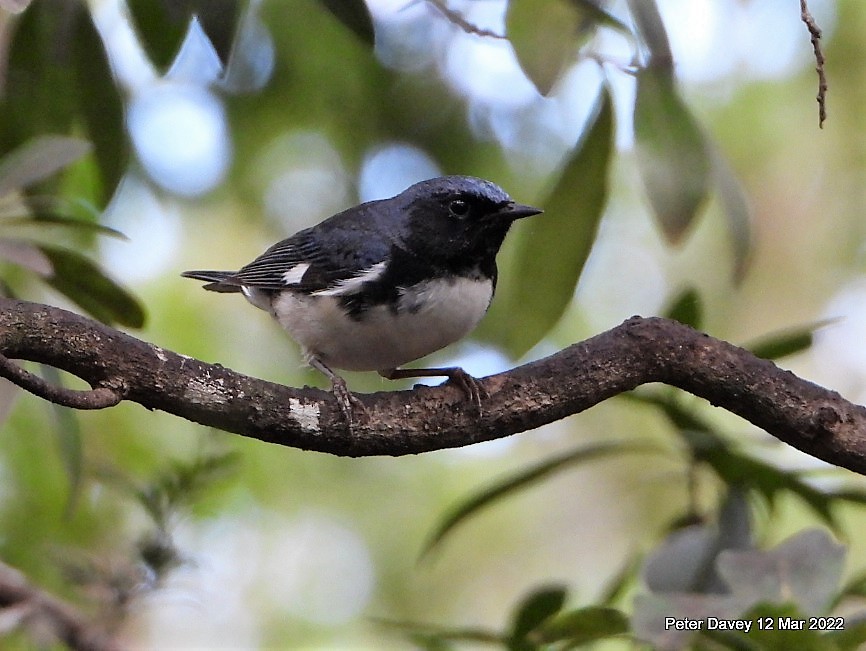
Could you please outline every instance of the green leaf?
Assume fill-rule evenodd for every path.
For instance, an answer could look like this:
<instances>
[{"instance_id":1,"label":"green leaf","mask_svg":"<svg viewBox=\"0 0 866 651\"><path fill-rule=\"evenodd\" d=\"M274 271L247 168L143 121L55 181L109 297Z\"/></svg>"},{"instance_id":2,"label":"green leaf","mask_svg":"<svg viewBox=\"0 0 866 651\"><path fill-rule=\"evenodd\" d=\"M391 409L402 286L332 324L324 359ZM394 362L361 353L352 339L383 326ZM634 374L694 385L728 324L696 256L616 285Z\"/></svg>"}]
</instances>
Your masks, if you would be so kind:
<instances>
[{"instance_id":1,"label":"green leaf","mask_svg":"<svg viewBox=\"0 0 866 651\"><path fill-rule=\"evenodd\" d=\"M9 53L5 87L0 103L0 151L25 146L29 140L49 134L72 134L85 136L93 145L93 155L80 160L65 174L63 191L76 196L85 195L102 206L113 192L125 167L128 140L124 132L122 103L103 47L85 3L50 3L36 3L17 20ZM88 188L81 188L86 177ZM75 184L67 183L74 178Z\"/></svg>"},{"instance_id":2,"label":"green leaf","mask_svg":"<svg viewBox=\"0 0 866 651\"><path fill-rule=\"evenodd\" d=\"M718 148L708 144L708 148L712 162L712 176L727 223L733 247L734 265L734 279L736 283L741 282L746 272L751 255L752 241L751 233L752 211L742 186L726 159Z\"/></svg>"},{"instance_id":3,"label":"green leaf","mask_svg":"<svg viewBox=\"0 0 866 651\"><path fill-rule=\"evenodd\" d=\"M754 623L749 633L742 631L706 630L702 634L705 638L717 642L714 646L704 648L721 648L769 651L789 651L793 649L797 651L840 651L838 647L819 631L809 630L807 624L800 629L800 622L808 623L808 618L793 603L760 603L737 617ZM759 622L764 622L763 627L759 626ZM786 624L791 628L781 628Z\"/></svg>"},{"instance_id":4,"label":"green leaf","mask_svg":"<svg viewBox=\"0 0 866 651\"><path fill-rule=\"evenodd\" d=\"M44 255L37 245L29 242L10 239L0 238L0 262L12 263L39 275L45 277L50 276L53 271L53 267L48 257Z\"/></svg>"},{"instance_id":5,"label":"green leaf","mask_svg":"<svg viewBox=\"0 0 866 651\"><path fill-rule=\"evenodd\" d=\"M126 0L140 42L145 48L149 60L159 71L165 71L174 59L178 51L186 33L189 16L182 3L174 9L166 2L150 0Z\"/></svg>"},{"instance_id":6,"label":"green leaf","mask_svg":"<svg viewBox=\"0 0 866 651\"><path fill-rule=\"evenodd\" d=\"M564 166L554 187L543 204L546 213L530 219L518 233L513 265L520 273L502 288L493 309L505 318L492 317L488 322L502 324L503 330L498 338L514 357L519 357L544 337L561 317L573 298L576 286L595 239L608 195L608 174L614 139L613 112L609 91L605 86L600 97L598 109L589 124L584 140Z\"/></svg>"},{"instance_id":7,"label":"green leaf","mask_svg":"<svg viewBox=\"0 0 866 651\"><path fill-rule=\"evenodd\" d=\"M535 591L521 601L515 609L512 618L511 634L510 635L512 646L518 646L526 639L529 634L562 609L567 596L567 588L560 586L548 586Z\"/></svg>"},{"instance_id":8,"label":"green leaf","mask_svg":"<svg viewBox=\"0 0 866 651\"><path fill-rule=\"evenodd\" d=\"M582 16L576 4L567 0L512 0L508 3L506 17L506 31L521 67L526 75L542 95L548 95L567 67L575 62L581 42L579 31Z\"/></svg>"},{"instance_id":9,"label":"green leaf","mask_svg":"<svg viewBox=\"0 0 866 651\"><path fill-rule=\"evenodd\" d=\"M758 357L773 360L788 356L809 349L813 343L813 336L815 331L831 324L836 323L837 319L825 319L793 328L789 328L763 336L753 342L747 343L744 347Z\"/></svg>"},{"instance_id":10,"label":"green leaf","mask_svg":"<svg viewBox=\"0 0 866 651\"><path fill-rule=\"evenodd\" d=\"M224 66L228 60L234 38L243 7L239 0L160 0L156 3L152 0L127 0L140 38L145 45L150 60L157 68L164 70L171 65L185 37L192 17L197 17L205 34L212 43Z\"/></svg>"},{"instance_id":11,"label":"green leaf","mask_svg":"<svg viewBox=\"0 0 866 651\"><path fill-rule=\"evenodd\" d=\"M361 41L372 47L375 39L373 22L366 3L362 0L320 0L323 6L346 27L350 29Z\"/></svg>"},{"instance_id":12,"label":"green leaf","mask_svg":"<svg viewBox=\"0 0 866 651\"><path fill-rule=\"evenodd\" d=\"M637 162L650 204L665 236L672 243L678 242L692 223L709 194L711 163L704 137L696 122L676 91L674 80L667 68L651 65L637 74L637 92L634 114Z\"/></svg>"},{"instance_id":13,"label":"green leaf","mask_svg":"<svg viewBox=\"0 0 866 651\"><path fill-rule=\"evenodd\" d=\"M627 616L618 609L600 606L591 606L564 613L544 623L536 633L542 643L566 642L568 647L583 645L627 633L630 629Z\"/></svg>"},{"instance_id":14,"label":"green leaf","mask_svg":"<svg viewBox=\"0 0 866 651\"><path fill-rule=\"evenodd\" d=\"M373 618L373 622L378 625L399 630L409 635L415 642L428 649L444 649L452 648L446 643L451 642L471 642L501 646L505 643L503 637L495 632L483 629L471 628L454 628L410 621Z\"/></svg>"},{"instance_id":15,"label":"green leaf","mask_svg":"<svg viewBox=\"0 0 866 651\"><path fill-rule=\"evenodd\" d=\"M828 641L832 643L834 650L849 650L853 651L862 650L865 642L866 644L866 622L861 612L859 617L846 616L844 620L844 629L829 631L823 635Z\"/></svg>"},{"instance_id":16,"label":"green leaf","mask_svg":"<svg viewBox=\"0 0 866 651\"><path fill-rule=\"evenodd\" d=\"M626 561L616 575L613 576L604 587L598 600L601 603L607 606L615 603L625 595L627 590L635 581L638 571L642 564L642 559L640 555L634 555Z\"/></svg>"},{"instance_id":17,"label":"green leaf","mask_svg":"<svg viewBox=\"0 0 866 651\"><path fill-rule=\"evenodd\" d=\"M84 156L91 150L91 143L78 138L52 135L38 137L30 140L22 146L0 158L0 197L13 191L21 190L50 177Z\"/></svg>"},{"instance_id":18,"label":"green leaf","mask_svg":"<svg viewBox=\"0 0 866 651\"><path fill-rule=\"evenodd\" d=\"M650 55L648 65L666 71L672 75L673 67L673 59L668 38L655 0L628 0L629 7L642 43L647 47Z\"/></svg>"},{"instance_id":19,"label":"green leaf","mask_svg":"<svg viewBox=\"0 0 866 651\"><path fill-rule=\"evenodd\" d=\"M73 409L56 405L52 405L55 418L55 436L61 460L68 479L69 494L66 502L65 513L68 518L72 515L80 497L82 485L83 453L81 430L76 411ZM47 365L40 365L40 371L43 378L50 383L58 386L63 384L62 376L57 368Z\"/></svg>"},{"instance_id":20,"label":"green leaf","mask_svg":"<svg viewBox=\"0 0 866 651\"><path fill-rule=\"evenodd\" d=\"M105 274L103 270L83 256L70 250L40 245L41 252L46 255L52 265L54 272L46 281L52 287L66 296L95 318L109 325L118 324L130 327L139 328L143 326L145 318L143 308L133 296Z\"/></svg>"},{"instance_id":21,"label":"green leaf","mask_svg":"<svg viewBox=\"0 0 866 651\"><path fill-rule=\"evenodd\" d=\"M672 303L664 312L664 316L669 319L675 320L696 329L700 329L703 318L703 308L700 296L695 288L690 287L679 293Z\"/></svg>"},{"instance_id":22,"label":"green leaf","mask_svg":"<svg viewBox=\"0 0 866 651\"><path fill-rule=\"evenodd\" d=\"M436 529L422 551L422 555L426 554L457 526L481 510L504 497L509 495L570 466L616 454L640 452L660 452L659 448L647 444L621 441L599 443L574 450L532 466L486 488L455 507L449 512Z\"/></svg>"},{"instance_id":23,"label":"green leaf","mask_svg":"<svg viewBox=\"0 0 866 651\"><path fill-rule=\"evenodd\" d=\"M606 11L601 5L602 0L568 0L582 13L582 21L593 26L606 27L611 28L627 36L633 36L631 29L624 23Z\"/></svg>"},{"instance_id":24,"label":"green leaf","mask_svg":"<svg viewBox=\"0 0 866 651\"><path fill-rule=\"evenodd\" d=\"M68 83L73 86L78 105L75 113L93 146L96 168L89 171L86 166L76 166L72 173L83 170L76 179L77 186L63 188L67 193L76 197L86 196L103 208L113 195L127 169L130 149L125 124L124 105L101 38L89 16L84 15L76 24L71 61L73 65Z\"/></svg>"}]
</instances>

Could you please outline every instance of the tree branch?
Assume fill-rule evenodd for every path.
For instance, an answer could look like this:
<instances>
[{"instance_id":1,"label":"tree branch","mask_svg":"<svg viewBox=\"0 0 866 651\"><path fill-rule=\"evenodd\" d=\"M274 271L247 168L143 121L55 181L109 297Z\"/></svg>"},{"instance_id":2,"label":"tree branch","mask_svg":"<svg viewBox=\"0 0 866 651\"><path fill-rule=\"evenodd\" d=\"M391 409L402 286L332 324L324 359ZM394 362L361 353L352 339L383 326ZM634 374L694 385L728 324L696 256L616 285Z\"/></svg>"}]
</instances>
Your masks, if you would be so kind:
<instances>
[{"instance_id":1,"label":"tree branch","mask_svg":"<svg viewBox=\"0 0 866 651\"><path fill-rule=\"evenodd\" d=\"M816 70L818 77L818 92L816 97L819 107L819 127L822 128L826 118L826 94L828 86L825 71L825 58L821 46L820 40L822 36L822 32L815 21L808 8L807 0L800 0L801 16L802 21L808 29L813 50L816 62Z\"/></svg>"},{"instance_id":2,"label":"tree branch","mask_svg":"<svg viewBox=\"0 0 866 651\"><path fill-rule=\"evenodd\" d=\"M64 369L96 387L107 387L149 409L158 409L209 426L272 443L344 456L401 455L462 446L515 434L564 418L645 383L662 382L685 390L739 415L792 446L831 463L866 475L866 409L742 349L666 319L633 317L617 327L546 358L479 381L487 395L481 417L458 388L447 385L358 396L368 412L349 430L331 393L319 389L286 387L243 375L228 369L174 353L56 307L0 298L0 352L8 358L32 360Z\"/></svg>"}]
</instances>

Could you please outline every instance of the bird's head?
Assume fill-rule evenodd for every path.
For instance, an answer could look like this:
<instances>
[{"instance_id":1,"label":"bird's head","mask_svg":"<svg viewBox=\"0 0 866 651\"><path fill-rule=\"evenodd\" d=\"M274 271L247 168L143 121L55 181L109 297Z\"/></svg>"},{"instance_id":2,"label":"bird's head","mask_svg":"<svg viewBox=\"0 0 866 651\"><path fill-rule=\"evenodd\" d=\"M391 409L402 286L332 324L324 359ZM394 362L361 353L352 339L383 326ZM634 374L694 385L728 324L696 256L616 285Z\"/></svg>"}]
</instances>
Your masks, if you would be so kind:
<instances>
[{"instance_id":1,"label":"bird's head","mask_svg":"<svg viewBox=\"0 0 866 651\"><path fill-rule=\"evenodd\" d=\"M409 216L409 231L413 247L438 256L495 256L499 249L510 226L515 220L541 213L540 209L514 202L504 190L490 181L468 176L444 176L420 182L408 188L397 197Z\"/></svg>"}]
</instances>

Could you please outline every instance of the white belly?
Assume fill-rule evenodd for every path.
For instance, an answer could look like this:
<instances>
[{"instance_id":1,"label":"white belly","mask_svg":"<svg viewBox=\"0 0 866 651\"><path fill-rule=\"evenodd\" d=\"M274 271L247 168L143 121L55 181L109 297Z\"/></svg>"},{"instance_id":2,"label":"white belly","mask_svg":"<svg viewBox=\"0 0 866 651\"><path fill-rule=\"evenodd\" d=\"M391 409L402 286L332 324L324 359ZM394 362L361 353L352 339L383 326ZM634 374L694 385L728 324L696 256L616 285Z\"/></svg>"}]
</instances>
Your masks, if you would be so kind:
<instances>
[{"instance_id":1,"label":"white belly","mask_svg":"<svg viewBox=\"0 0 866 651\"><path fill-rule=\"evenodd\" d=\"M277 296L272 302L271 313L302 347L307 357L316 356L328 366L348 370L367 371L392 369L425 356L462 338L474 328L486 312L492 298L493 286L490 280L461 280L434 280L416 286L402 296L397 314L385 306L377 306L364 313L360 320L351 319L339 308L339 298L331 296L314 296L285 292Z\"/></svg>"}]
</instances>

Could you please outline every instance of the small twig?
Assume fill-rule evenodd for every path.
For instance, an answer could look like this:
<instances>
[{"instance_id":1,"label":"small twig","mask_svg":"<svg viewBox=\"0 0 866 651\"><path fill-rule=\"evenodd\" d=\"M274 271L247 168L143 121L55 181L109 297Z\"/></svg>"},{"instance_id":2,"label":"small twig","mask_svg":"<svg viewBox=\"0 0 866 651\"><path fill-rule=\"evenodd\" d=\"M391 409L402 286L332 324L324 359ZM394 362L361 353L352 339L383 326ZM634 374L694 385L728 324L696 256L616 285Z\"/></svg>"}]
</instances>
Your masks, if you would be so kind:
<instances>
[{"instance_id":1,"label":"small twig","mask_svg":"<svg viewBox=\"0 0 866 651\"><path fill-rule=\"evenodd\" d=\"M447 19L466 33L484 37L488 37L498 39L505 39L505 36L487 29L480 28L467 20L462 14L448 7L446 3L442 0L426 0L428 4L434 7Z\"/></svg>"},{"instance_id":2,"label":"small twig","mask_svg":"<svg viewBox=\"0 0 866 651\"><path fill-rule=\"evenodd\" d=\"M51 384L39 377L25 370L3 355L0 355L0 376L9 380L20 387L42 398L58 405L79 409L101 409L117 405L123 398L120 392L108 387L99 387L89 390L74 390Z\"/></svg>"},{"instance_id":3,"label":"small twig","mask_svg":"<svg viewBox=\"0 0 866 651\"><path fill-rule=\"evenodd\" d=\"M0 561L0 609L16 608L24 610L26 618L39 617L49 622L57 637L72 649L79 651L118 651L120 647L108 634L90 622L71 605L57 598L28 583L22 573Z\"/></svg>"},{"instance_id":4,"label":"small twig","mask_svg":"<svg viewBox=\"0 0 866 651\"><path fill-rule=\"evenodd\" d=\"M825 59L821 48L820 41L822 33L808 9L807 0L800 0L801 14L801 20L806 26L809 32L816 62L816 71L818 75L819 82L818 93L816 98L819 105L819 127L823 129L823 124L826 118L826 98L827 84L825 72Z\"/></svg>"}]
</instances>

